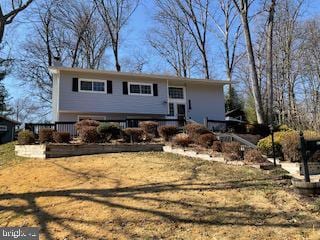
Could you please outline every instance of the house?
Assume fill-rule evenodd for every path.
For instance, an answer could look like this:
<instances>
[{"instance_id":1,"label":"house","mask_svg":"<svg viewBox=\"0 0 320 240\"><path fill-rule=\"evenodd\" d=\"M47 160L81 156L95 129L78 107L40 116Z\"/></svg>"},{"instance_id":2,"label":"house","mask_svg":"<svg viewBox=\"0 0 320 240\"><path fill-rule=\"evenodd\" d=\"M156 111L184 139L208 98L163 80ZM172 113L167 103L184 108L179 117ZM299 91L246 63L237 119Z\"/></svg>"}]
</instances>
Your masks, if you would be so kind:
<instances>
[{"instance_id":1,"label":"house","mask_svg":"<svg viewBox=\"0 0 320 240\"><path fill-rule=\"evenodd\" d=\"M202 123L205 117L215 120L225 120L224 94L223 90L224 84L231 84L227 81L186 78L162 75L106 71L55 66L49 68L53 76L52 112L54 121L76 121L84 119L105 120L118 120L130 118L142 119L171 118L176 119L183 118L190 119Z\"/></svg>"},{"instance_id":2,"label":"house","mask_svg":"<svg viewBox=\"0 0 320 240\"><path fill-rule=\"evenodd\" d=\"M19 122L15 121L4 116L0 115L0 144L6 143L14 140L15 136L15 127L20 124Z\"/></svg>"}]
</instances>

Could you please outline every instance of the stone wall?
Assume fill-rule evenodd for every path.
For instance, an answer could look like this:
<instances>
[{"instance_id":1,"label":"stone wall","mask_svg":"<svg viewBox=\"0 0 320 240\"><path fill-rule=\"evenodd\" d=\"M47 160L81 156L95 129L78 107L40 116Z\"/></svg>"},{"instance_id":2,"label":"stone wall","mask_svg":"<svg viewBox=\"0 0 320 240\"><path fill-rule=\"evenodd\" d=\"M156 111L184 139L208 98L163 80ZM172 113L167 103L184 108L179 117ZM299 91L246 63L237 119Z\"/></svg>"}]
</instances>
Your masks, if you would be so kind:
<instances>
[{"instance_id":1,"label":"stone wall","mask_svg":"<svg viewBox=\"0 0 320 240\"><path fill-rule=\"evenodd\" d=\"M141 151L145 152L152 151L162 151L163 144L154 144L148 143L150 144L53 144L31 145L16 145L15 148L16 155L19 156L33 158L39 158L43 159L50 158L66 157L75 156L96 154L105 153L133 152L139 152Z\"/></svg>"}]
</instances>

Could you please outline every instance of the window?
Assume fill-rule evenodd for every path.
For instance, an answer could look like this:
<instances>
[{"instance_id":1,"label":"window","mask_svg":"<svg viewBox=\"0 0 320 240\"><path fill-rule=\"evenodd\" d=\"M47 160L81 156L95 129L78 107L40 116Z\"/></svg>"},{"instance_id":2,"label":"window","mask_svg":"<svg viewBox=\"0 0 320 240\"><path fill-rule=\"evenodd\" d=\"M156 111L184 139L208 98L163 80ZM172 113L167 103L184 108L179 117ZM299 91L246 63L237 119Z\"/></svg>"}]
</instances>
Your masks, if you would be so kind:
<instances>
[{"instance_id":1,"label":"window","mask_svg":"<svg viewBox=\"0 0 320 240\"><path fill-rule=\"evenodd\" d=\"M169 98L174 99L184 99L184 89L179 87L169 87Z\"/></svg>"},{"instance_id":2,"label":"window","mask_svg":"<svg viewBox=\"0 0 320 240\"><path fill-rule=\"evenodd\" d=\"M0 132L6 132L7 130L7 126L5 125L0 125Z\"/></svg>"},{"instance_id":3,"label":"window","mask_svg":"<svg viewBox=\"0 0 320 240\"><path fill-rule=\"evenodd\" d=\"M105 83L103 82L93 82L93 90L95 91L99 91L104 92L105 90L104 91L105 85Z\"/></svg>"},{"instance_id":4,"label":"window","mask_svg":"<svg viewBox=\"0 0 320 240\"><path fill-rule=\"evenodd\" d=\"M173 103L169 103L169 112L168 116L174 116L174 104Z\"/></svg>"},{"instance_id":5,"label":"window","mask_svg":"<svg viewBox=\"0 0 320 240\"><path fill-rule=\"evenodd\" d=\"M152 84L136 83L129 83L129 94L132 95L142 95L151 96L153 94L152 91Z\"/></svg>"},{"instance_id":6,"label":"window","mask_svg":"<svg viewBox=\"0 0 320 240\"><path fill-rule=\"evenodd\" d=\"M85 92L105 92L105 81L103 80L80 80L80 91Z\"/></svg>"},{"instance_id":7,"label":"window","mask_svg":"<svg viewBox=\"0 0 320 240\"><path fill-rule=\"evenodd\" d=\"M81 81L81 88L79 88L83 91L92 91L92 82L90 81Z\"/></svg>"}]
</instances>

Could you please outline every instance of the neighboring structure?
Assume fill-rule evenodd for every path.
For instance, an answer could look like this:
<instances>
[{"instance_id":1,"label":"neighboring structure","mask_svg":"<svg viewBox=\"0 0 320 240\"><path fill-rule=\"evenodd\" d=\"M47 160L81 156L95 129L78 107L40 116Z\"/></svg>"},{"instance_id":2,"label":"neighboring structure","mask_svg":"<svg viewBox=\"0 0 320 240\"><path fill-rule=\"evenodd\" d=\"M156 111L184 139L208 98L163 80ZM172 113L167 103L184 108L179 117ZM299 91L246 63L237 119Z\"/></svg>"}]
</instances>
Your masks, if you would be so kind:
<instances>
[{"instance_id":1,"label":"neighboring structure","mask_svg":"<svg viewBox=\"0 0 320 240\"><path fill-rule=\"evenodd\" d=\"M230 83L230 81L198 79L192 79L161 75L114 72L97 70L61 67L51 67L50 71L53 75L53 96L52 103L53 121L76 121L88 118L98 120L114 120L131 118L183 118L190 119L202 123L205 117L215 120L225 120L225 114L223 86Z\"/></svg>"},{"instance_id":2,"label":"neighboring structure","mask_svg":"<svg viewBox=\"0 0 320 240\"><path fill-rule=\"evenodd\" d=\"M235 108L237 109L234 109L225 113L226 120L228 121L232 121L245 122L247 121L245 112L241 109L239 108Z\"/></svg>"},{"instance_id":3,"label":"neighboring structure","mask_svg":"<svg viewBox=\"0 0 320 240\"><path fill-rule=\"evenodd\" d=\"M16 121L10 119L6 117L0 115L0 144L6 143L14 140L15 134L15 129L17 125L20 125L20 123Z\"/></svg>"}]
</instances>

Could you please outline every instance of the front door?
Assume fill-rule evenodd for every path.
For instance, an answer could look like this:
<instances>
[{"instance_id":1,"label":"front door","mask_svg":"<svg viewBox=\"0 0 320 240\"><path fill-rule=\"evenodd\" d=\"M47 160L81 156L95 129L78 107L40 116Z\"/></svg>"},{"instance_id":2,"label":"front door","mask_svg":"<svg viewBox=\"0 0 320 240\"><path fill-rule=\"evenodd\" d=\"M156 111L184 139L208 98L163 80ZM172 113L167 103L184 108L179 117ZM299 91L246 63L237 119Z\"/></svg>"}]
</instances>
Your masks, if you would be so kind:
<instances>
[{"instance_id":1,"label":"front door","mask_svg":"<svg viewBox=\"0 0 320 240\"><path fill-rule=\"evenodd\" d=\"M182 127L184 125L186 114L185 104L177 104L177 117L179 121L179 123Z\"/></svg>"}]
</instances>

